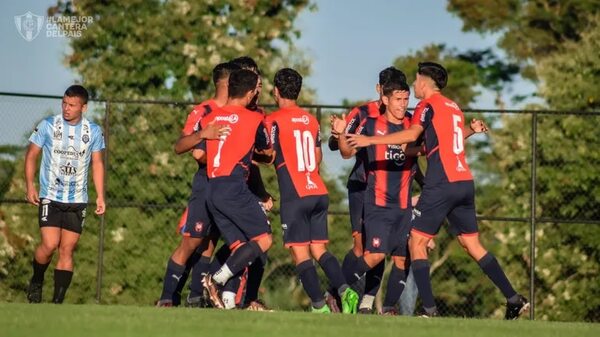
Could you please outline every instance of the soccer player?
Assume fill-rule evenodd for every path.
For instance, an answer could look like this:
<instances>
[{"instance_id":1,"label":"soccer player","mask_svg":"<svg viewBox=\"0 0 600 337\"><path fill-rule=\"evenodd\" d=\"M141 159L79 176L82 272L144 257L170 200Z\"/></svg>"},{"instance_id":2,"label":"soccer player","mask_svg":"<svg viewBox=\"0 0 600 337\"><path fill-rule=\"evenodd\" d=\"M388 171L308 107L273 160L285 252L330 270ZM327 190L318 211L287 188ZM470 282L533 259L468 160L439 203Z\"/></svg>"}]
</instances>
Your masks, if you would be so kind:
<instances>
[{"instance_id":1,"label":"soccer player","mask_svg":"<svg viewBox=\"0 0 600 337\"><path fill-rule=\"evenodd\" d=\"M54 286L53 303L62 303L73 276L73 253L82 232L88 200L87 189L88 170L91 162L93 182L97 193L95 214L100 215L105 213L103 151L105 147L102 129L97 125L81 115L87 110L88 91L82 85L72 85L65 91L62 101L62 114L48 117L40 122L29 139L30 143L25 158L26 197L29 202L39 207L39 223L41 235L41 243L36 249L32 263L33 275L28 286L27 297L30 303L40 303L42 299L42 291L45 272L51 261L54 251L58 250L59 255L54 274ZM42 152L39 180L40 190L39 195L34 183L37 159Z\"/></svg>"},{"instance_id":2,"label":"soccer player","mask_svg":"<svg viewBox=\"0 0 600 337\"><path fill-rule=\"evenodd\" d=\"M352 267L353 281L357 281L367 272L383 261L386 255L391 255L394 263L389 277L383 309L384 314L397 314L395 307L404 288L408 265L407 261L408 251L407 242L410 229L411 201L411 187L415 158L407 156L400 145L375 145L366 147L367 153L366 164L367 186L364 203L365 250L363 254ZM409 100L410 88L404 81L389 81L382 87L382 101L386 109L385 114L375 117L370 117L356 132L365 135L383 135L410 128L410 120L405 115ZM344 122L338 119L334 125L336 132L340 133L339 142L340 152L344 158L349 158L357 153L357 149L350 146L344 133L346 127Z\"/></svg>"},{"instance_id":3,"label":"soccer player","mask_svg":"<svg viewBox=\"0 0 600 337\"><path fill-rule=\"evenodd\" d=\"M331 312L321 291L318 276L312 258L317 261L327 276L332 287L336 289L341 299L344 313L354 313L358 302L358 294L348 286L337 258L327 251L326 245L328 241L327 224L327 211L329 202L327 189L320 176L318 168L322 158L319 121L309 113L301 109L296 102L302 88L302 77L296 70L285 68L275 73L273 94L279 110L269 115L266 119L275 153L274 164L276 168L281 199L280 206L284 245L289 249L296 267L296 271L306 292L311 299L313 312L324 313Z\"/></svg>"},{"instance_id":4,"label":"soccer player","mask_svg":"<svg viewBox=\"0 0 600 337\"><path fill-rule=\"evenodd\" d=\"M268 250L272 243L271 230L266 216L257 197L251 193L246 183L249 168L254 152L268 155L272 153L267 132L263 123L263 116L246 109L256 94L257 89L258 75L250 70L241 69L230 74L228 92L229 99L227 105L213 112L201 121L202 128L214 121L220 125L227 125L231 129L230 134L218 140L206 140L206 147L209 183L208 188L208 205L215 222L232 253L223 266L213 275L208 274L203 278L203 283L209 294L210 300L216 308L224 308L224 304L219 295L217 285L223 285L234 276L238 276L251 264Z\"/></svg>"},{"instance_id":5,"label":"soccer player","mask_svg":"<svg viewBox=\"0 0 600 337\"><path fill-rule=\"evenodd\" d=\"M359 150L355 156L355 163L348 178L347 186L351 226L353 241L353 247L345 256L342 263L342 269L347 280L352 279L352 267L358 258L363 255L363 234L364 196L367 185L367 177L365 173L366 150ZM368 117L377 117L385 111L385 107L382 103L382 86L391 80L399 82L405 82L406 78L403 72L393 67L389 67L382 70L379 74L379 81L375 88L379 96L378 100L366 103L351 110L345 118L347 126L346 133L353 133L364 124ZM359 308L359 313L371 313L375 297L379 289L385 267L384 261L383 261L365 275L365 290ZM332 135L329 139L329 146L332 151L338 150L338 135L332 126ZM330 301L332 307L334 302Z\"/></svg>"},{"instance_id":6,"label":"soccer player","mask_svg":"<svg viewBox=\"0 0 600 337\"><path fill-rule=\"evenodd\" d=\"M213 230L211 234L212 221L207 211L206 200L207 181L206 166L202 150L195 149L193 155L198 162L198 169L193 178L192 185L192 191L185 213L184 211L185 220L181 221L183 225L181 229L182 239L168 261L163 282L163 289L157 306L168 307L179 304L180 292L185 282L191 268L192 279L190 285L190 293L186 301L187 306L203 306L203 296L202 277L207 273L215 244L218 239L218 231ZM189 114L181 134L174 147L176 153L181 154L189 151L205 138L217 138L222 134L226 134L227 129L213 124L202 130L197 129L199 121L208 114L222 106L227 102L227 84L230 73L240 68L230 63L221 63L214 68L212 74L215 91L214 97L197 105ZM192 255L196 249L200 250L200 256L192 259ZM210 241L205 239L210 235Z\"/></svg>"},{"instance_id":7,"label":"soccer player","mask_svg":"<svg viewBox=\"0 0 600 337\"><path fill-rule=\"evenodd\" d=\"M527 299L516 292L494 256L484 248L479 239L475 208L473 178L466 162L463 141L464 116L457 104L444 96L440 92L446 85L448 77L445 68L439 64L431 62L419 63L416 79L414 83L415 97L421 99L415 110L410 129L382 136L370 137L351 135L350 143L354 146L364 146L376 144L403 144L415 141L423 133L425 137L425 148L428 160L428 168L422 193L414 210L409 245L413 271L426 316L431 317L439 315L431 288L430 273L426 244L437 234L443 219L447 217L451 225L459 230L458 241L484 272L500 290L507 300L506 319L515 319L530 306Z\"/></svg>"}]
</instances>

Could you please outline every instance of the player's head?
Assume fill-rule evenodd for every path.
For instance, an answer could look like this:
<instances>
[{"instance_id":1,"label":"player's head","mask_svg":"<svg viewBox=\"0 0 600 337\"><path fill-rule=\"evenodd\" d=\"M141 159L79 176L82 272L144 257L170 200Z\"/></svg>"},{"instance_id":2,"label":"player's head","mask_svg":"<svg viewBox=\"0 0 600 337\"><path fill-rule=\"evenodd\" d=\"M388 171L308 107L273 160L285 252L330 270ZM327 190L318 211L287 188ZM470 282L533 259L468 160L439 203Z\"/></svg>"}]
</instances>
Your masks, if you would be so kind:
<instances>
[{"instance_id":1,"label":"player's head","mask_svg":"<svg viewBox=\"0 0 600 337\"><path fill-rule=\"evenodd\" d=\"M259 77L255 72L248 70L244 69L240 69L232 72L229 77L228 84L228 95L229 99L247 99L246 106L249 104L256 94L258 77Z\"/></svg>"},{"instance_id":2,"label":"player's head","mask_svg":"<svg viewBox=\"0 0 600 337\"><path fill-rule=\"evenodd\" d=\"M219 64L213 68L212 75L213 82L216 88L221 82L227 85L228 79L231 73L235 70L242 69L237 65L230 62L225 62Z\"/></svg>"},{"instance_id":3,"label":"player's head","mask_svg":"<svg viewBox=\"0 0 600 337\"><path fill-rule=\"evenodd\" d=\"M404 81L390 81L382 86L382 101L386 107L386 113L391 115L395 120L400 120L404 117L406 110L408 106L410 94L410 88L408 84ZM388 114L388 118L390 117Z\"/></svg>"},{"instance_id":4,"label":"player's head","mask_svg":"<svg viewBox=\"0 0 600 337\"><path fill-rule=\"evenodd\" d=\"M404 73L396 68L392 66L384 69L379 73L379 81L376 86L376 90L380 96L383 95L382 88L385 84L391 81L400 82L406 82L406 77Z\"/></svg>"},{"instance_id":5,"label":"player's head","mask_svg":"<svg viewBox=\"0 0 600 337\"><path fill-rule=\"evenodd\" d=\"M80 85L72 85L65 91L62 102L62 112L63 118L67 121L73 121L77 122L81 118L81 114L86 111L89 97L88 91L84 87Z\"/></svg>"},{"instance_id":6,"label":"player's head","mask_svg":"<svg viewBox=\"0 0 600 337\"><path fill-rule=\"evenodd\" d=\"M248 109L253 110L258 110L258 101L260 94L262 90L262 80L260 76L261 74L260 70L256 62L251 57L247 56L243 56L234 59L230 61L232 63L238 66L242 69L244 69L252 71L259 75L257 83L257 88L256 93L252 100L248 106Z\"/></svg>"},{"instance_id":7,"label":"player's head","mask_svg":"<svg viewBox=\"0 0 600 337\"><path fill-rule=\"evenodd\" d=\"M274 80L274 94L276 102L279 102L280 99L296 100L299 96L302 86L302 76L298 72L293 69L289 68L283 68L278 71L275 75Z\"/></svg>"},{"instance_id":8,"label":"player's head","mask_svg":"<svg viewBox=\"0 0 600 337\"><path fill-rule=\"evenodd\" d=\"M448 76L446 69L440 64L433 62L419 62L416 78L414 85L416 98L424 98L428 90L439 91L446 87Z\"/></svg>"}]
</instances>

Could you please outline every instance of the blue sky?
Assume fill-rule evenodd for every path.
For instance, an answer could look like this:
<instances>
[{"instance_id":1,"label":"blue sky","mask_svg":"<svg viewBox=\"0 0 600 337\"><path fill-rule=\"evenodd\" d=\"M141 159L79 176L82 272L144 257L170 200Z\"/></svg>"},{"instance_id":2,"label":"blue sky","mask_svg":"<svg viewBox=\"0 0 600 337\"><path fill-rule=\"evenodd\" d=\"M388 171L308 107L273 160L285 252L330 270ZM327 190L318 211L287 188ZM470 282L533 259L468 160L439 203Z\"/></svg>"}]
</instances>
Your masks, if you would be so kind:
<instances>
[{"instance_id":1,"label":"blue sky","mask_svg":"<svg viewBox=\"0 0 600 337\"><path fill-rule=\"evenodd\" d=\"M461 21L446 11L446 2L438 0L368 0L318 0L318 11L302 13L296 23L303 35L296 43L312 60L312 75L306 79L306 83L317 90L317 103L328 104L339 104L345 97L354 100L367 99L375 96L374 88L378 72L391 64L396 57L418 50L431 43L444 43L449 47L455 47L461 50L495 47L497 36L483 36L473 33L462 33ZM31 42L25 41L17 31L13 17L30 11L38 15L45 15L47 8L56 2L48 0L7 0L0 2L0 42L2 46L0 53L0 91L60 95L77 76L63 65L63 60L68 51L68 42L66 38L47 37L41 34ZM481 95L475 107L493 108L493 96L488 93ZM35 103L28 109L33 112L23 123L40 117L32 111L45 112L44 103L40 102L39 109ZM525 83L516 83L513 88L521 93L531 93L535 88ZM7 117L7 103L0 104L0 113L5 121L12 119ZM4 127L0 127L0 136L9 127L7 122Z\"/></svg>"}]
</instances>

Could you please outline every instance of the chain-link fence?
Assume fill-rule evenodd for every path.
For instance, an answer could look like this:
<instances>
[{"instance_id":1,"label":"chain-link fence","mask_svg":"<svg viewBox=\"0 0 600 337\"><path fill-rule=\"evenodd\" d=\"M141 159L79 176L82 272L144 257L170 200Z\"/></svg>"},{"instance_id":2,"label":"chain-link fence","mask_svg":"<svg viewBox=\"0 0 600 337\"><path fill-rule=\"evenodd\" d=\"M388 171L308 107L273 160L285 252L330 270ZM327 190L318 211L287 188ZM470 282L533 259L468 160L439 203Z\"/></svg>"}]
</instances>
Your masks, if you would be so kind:
<instances>
[{"instance_id":1,"label":"chain-link fence","mask_svg":"<svg viewBox=\"0 0 600 337\"><path fill-rule=\"evenodd\" d=\"M534 300L531 317L554 320L600 321L600 225L600 157L598 131L600 112L516 111L472 111L465 114L484 118L492 130L486 135L475 135L467 143L470 164L475 176L482 243L496 255L516 289ZM75 258L75 275L67 300L75 303L152 304L160 294L166 261L180 240L175 228L187 202L196 163L189 155L176 156L173 147L185 119L194 104L177 102L142 102L92 101L86 114L103 127L107 143L106 159L107 211L103 218L89 216ZM26 204L23 160L27 138L37 122L47 115L60 113L61 97L7 94L0 94L0 288L0 298L9 301L25 301L24 293L31 271L31 257L39 239L36 207ZM502 317L504 309L502 296L451 236L442 228L431 256L433 289L443 315L473 317ZM296 276L288 253L282 246L277 204L270 217L274 234L274 244L270 252L260 296L271 306L278 309L300 310L310 305ZM339 155L323 146L324 157L322 168L327 178L330 195L330 250L341 260L352 245L345 188L345 180L352 160L344 161ZM324 138L328 135L328 116L348 111L346 106L308 106L308 110L320 119ZM261 171L267 188L278 199L277 182L272 168L264 166ZM46 277L46 289L51 289L51 277ZM95 191L90 191L90 203L95 200ZM385 279L380 294L385 291Z\"/></svg>"}]
</instances>

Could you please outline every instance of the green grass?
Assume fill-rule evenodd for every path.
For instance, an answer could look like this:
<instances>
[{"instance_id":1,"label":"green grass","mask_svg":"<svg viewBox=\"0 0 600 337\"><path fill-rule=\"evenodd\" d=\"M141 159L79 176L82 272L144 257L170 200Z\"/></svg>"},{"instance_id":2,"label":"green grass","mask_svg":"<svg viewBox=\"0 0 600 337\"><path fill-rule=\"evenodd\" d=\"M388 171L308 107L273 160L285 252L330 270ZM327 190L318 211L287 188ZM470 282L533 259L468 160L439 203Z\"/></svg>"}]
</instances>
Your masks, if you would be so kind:
<instances>
[{"instance_id":1,"label":"green grass","mask_svg":"<svg viewBox=\"0 0 600 337\"><path fill-rule=\"evenodd\" d=\"M509 322L498 320L445 318L428 319L411 317L396 317L349 315L334 314L328 315L297 312L284 312L264 313L241 311L228 311L201 309L138 307L134 306L26 304L18 303L0 303L0 337L24 336L65 337L76 337L139 336L143 337L164 336L168 337L201 336L215 337L222 336L234 337L299 336L321 337L330 336L405 336L409 337L428 336L478 336L512 336L542 337L555 336L600 336L600 324L547 322L522 320Z\"/></svg>"}]
</instances>

